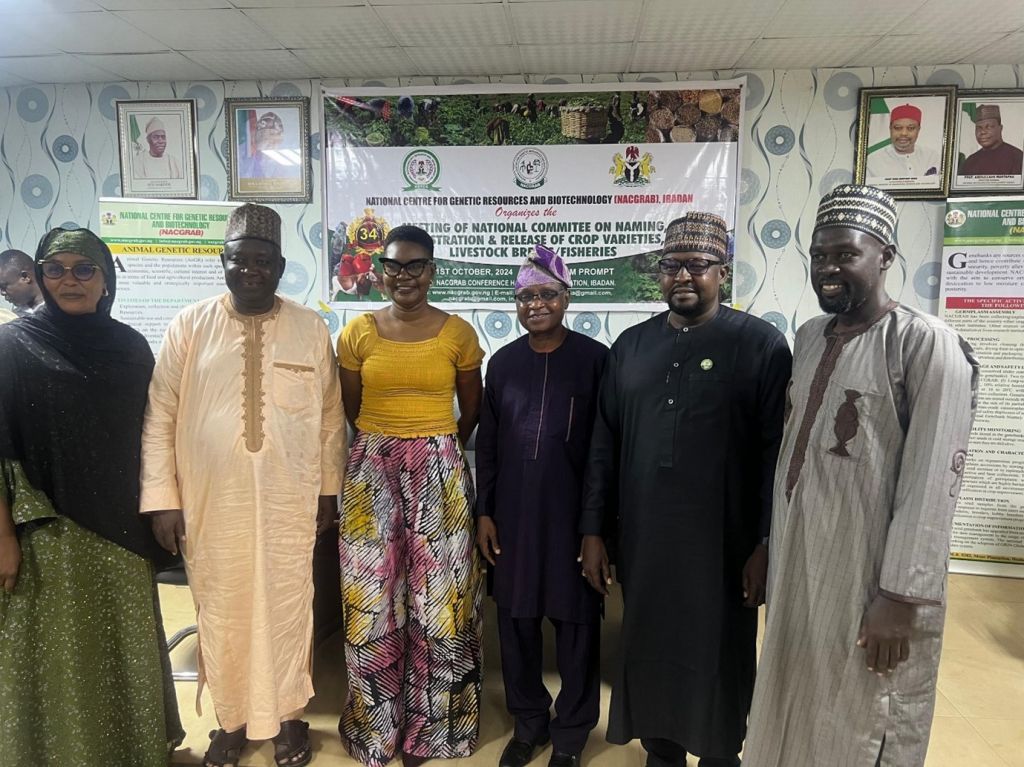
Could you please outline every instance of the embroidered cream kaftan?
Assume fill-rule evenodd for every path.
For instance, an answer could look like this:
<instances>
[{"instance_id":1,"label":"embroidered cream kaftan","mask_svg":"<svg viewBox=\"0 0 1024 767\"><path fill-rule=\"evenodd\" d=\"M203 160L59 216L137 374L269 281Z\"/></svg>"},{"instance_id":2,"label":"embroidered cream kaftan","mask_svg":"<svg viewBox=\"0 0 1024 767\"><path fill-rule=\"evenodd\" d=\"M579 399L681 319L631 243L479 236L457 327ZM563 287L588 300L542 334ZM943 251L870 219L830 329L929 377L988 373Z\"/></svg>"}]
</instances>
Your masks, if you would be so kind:
<instances>
[{"instance_id":1,"label":"embroidered cream kaftan","mask_svg":"<svg viewBox=\"0 0 1024 767\"><path fill-rule=\"evenodd\" d=\"M924 763L933 712L945 606L945 588L952 520L966 458L977 388L978 364L966 343L938 319L899 304L861 333L833 334L830 317L813 318L800 327L796 337L792 378L787 397L787 422L775 478L766 626L743 760L744 767L921 767ZM865 651L855 645L864 613L880 590L899 600L917 603L908 659L890 676L880 677L866 669Z\"/></svg>"},{"instance_id":2,"label":"embroidered cream kaftan","mask_svg":"<svg viewBox=\"0 0 1024 767\"><path fill-rule=\"evenodd\" d=\"M168 328L152 380L143 438L142 511L183 508L186 528L185 560L197 612L202 665L221 727L230 730L247 724L249 738L266 739L278 733L280 717L306 705L313 692L310 671L312 627L312 563L318 496L339 494L344 463L344 420L337 369L326 324L314 311L278 297L272 311L250 317L235 312L227 294L192 305L179 313Z\"/></svg>"}]
</instances>

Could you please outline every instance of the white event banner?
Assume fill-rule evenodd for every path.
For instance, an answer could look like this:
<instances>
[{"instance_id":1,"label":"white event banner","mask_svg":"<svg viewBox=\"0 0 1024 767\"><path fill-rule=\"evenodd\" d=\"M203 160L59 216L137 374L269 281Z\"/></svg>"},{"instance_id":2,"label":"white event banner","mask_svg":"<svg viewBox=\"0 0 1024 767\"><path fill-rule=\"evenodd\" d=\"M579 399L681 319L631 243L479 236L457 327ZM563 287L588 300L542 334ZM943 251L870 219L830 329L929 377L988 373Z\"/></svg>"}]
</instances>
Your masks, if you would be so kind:
<instances>
[{"instance_id":1,"label":"white event banner","mask_svg":"<svg viewBox=\"0 0 1024 767\"><path fill-rule=\"evenodd\" d=\"M666 224L691 210L719 214L733 230L736 220L744 78L709 82L661 83L656 91L630 87L622 83L582 86L469 86L453 88L325 89L324 98L325 257L330 275L329 301L352 309L351 302L383 303L380 262L387 231L403 223L425 228L435 240L437 268L430 299L446 308L467 309L511 302L515 271L537 243L547 245L567 259L573 272L574 308L656 311L662 302L657 282L657 260Z\"/></svg>"}]
</instances>

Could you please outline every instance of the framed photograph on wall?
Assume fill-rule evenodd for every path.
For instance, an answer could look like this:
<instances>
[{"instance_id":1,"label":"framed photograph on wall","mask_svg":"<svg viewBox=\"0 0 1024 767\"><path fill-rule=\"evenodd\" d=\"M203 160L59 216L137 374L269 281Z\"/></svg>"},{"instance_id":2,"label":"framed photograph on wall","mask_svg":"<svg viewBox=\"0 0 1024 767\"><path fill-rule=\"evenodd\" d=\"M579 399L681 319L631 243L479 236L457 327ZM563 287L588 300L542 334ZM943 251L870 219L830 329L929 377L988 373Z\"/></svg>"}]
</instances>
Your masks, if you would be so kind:
<instances>
[{"instance_id":1,"label":"framed photograph on wall","mask_svg":"<svg viewBox=\"0 0 1024 767\"><path fill-rule=\"evenodd\" d=\"M895 87L861 88L860 93L855 164L855 179L857 183L868 184L885 190L898 199L941 199L948 195L951 174L953 115L956 92L956 86L929 86L925 87Z\"/></svg>"},{"instance_id":2,"label":"framed photograph on wall","mask_svg":"<svg viewBox=\"0 0 1024 767\"><path fill-rule=\"evenodd\" d=\"M196 142L196 125L195 104L193 100L160 101L152 100L116 101L122 196L126 198L161 198L198 199L198 148Z\"/></svg>"},{"instance_id":3,"label":"framed photograph on wall","mask_svg":"<svg viewBox=\"0 0 1024 767\"><path fill-rule=\"evenodd\" d=\"M308 97L282 99L225 99L228 148L229 199L257 202L286 202L309 203L312 198L312 175L309 141L310 106Z\"/></svg>"},{"instance_id":4,"label":"framed photograph on wall","mask_svg":"<svg viewBox=\"0 0 1024 767\"><path fill-rule=\"evenodd\" d=\"M1009 90L961 91L956 99L955 118L954 166L951 188L952 194L1020 194L1024 188L1024 89Z\"/></svg>"}]
</instances>

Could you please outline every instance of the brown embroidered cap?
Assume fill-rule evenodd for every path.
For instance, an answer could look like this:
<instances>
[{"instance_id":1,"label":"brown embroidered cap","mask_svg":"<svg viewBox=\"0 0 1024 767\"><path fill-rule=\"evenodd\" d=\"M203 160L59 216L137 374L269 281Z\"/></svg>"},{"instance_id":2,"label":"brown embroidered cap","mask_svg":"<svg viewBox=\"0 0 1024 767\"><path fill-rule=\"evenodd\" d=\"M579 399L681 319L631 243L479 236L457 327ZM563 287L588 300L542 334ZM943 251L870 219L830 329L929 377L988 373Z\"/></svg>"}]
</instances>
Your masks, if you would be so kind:
<instances>
[{"instance_id":1,"label":"brown embroidered cap","mask_svg":"<svg viewBox=\"0 0 1024 767\"><path fill-rule=\"evenodd\" d=\"M701 212L691 212L670 222L666 228L663 244L660 253L664 255L681 252L701 252L716 257L724 262L729 262L728 243L728 229L725 220L716 214Z\"/></svg>"},{"instance_id":2,"label":"brown embroidered cap","mask_svg":"<svg viewBox=\"0 0 1024 767\"><path fill-rule=\"evenodd\" d=\"M242 239L259 239L281 247L281 219L277 212L268 207L247 203L233 210L227 223L224 239L225 244Z\"/></svg>"},{"instance_id":3,"label":"brown embroidered cap","mask_svg":"<svg viewBox=\"0 0 1024 767\"><path fill-rule=\"evenodd\" d=\"M979 104L976 109L974 122L976 123L982 120L989 119L993 119L1001 123L1001 114L999 105L989 104Z\"/></svg>"},{"instance_id":4,"label":"brown embroidered cap","mask_svg":"<svg viewBox=\"0 0 1024 767\"><path fill-rule=\"evenodd\" d=\"M892 242L897 218L895 201L889 194L875 187L855 184L843 184L821 198L814 228L840 227L856 229L872 235L888 246Z\"/></svg>"}]
</instances>

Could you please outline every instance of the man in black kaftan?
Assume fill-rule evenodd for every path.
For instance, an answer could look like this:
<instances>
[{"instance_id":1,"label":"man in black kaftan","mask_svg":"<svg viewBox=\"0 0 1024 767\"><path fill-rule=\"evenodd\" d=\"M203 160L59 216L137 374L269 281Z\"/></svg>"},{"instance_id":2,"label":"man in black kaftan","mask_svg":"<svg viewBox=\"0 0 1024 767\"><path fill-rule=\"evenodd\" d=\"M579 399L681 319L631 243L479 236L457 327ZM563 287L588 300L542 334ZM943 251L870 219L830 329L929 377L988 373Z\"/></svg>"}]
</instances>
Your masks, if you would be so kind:
<instances>
[{"instance_id":1,"label":"man in black kaftan","mask_svg":"<svg viewBox=\"0 0 1024 767\"><path fill-rule=\"evenodd\" d=\"M607 739L619 745L640 737L653 767L682 767L689 752L700 756L703 767L738 764L754 682L757 608L764 601L774 471L782 432L785 389L790 374L791 356L785 337L765 321L720 305L719 288L726 277L730 257L725 222L712 214L692 213L668 225L659 265L661 286L670 310L625 331L613 345L602 384L590 454L580 531L584 536L584 573L596 590L604 591L610 581L602 536L609 528L618 530L617 572L624 598L622 644L613 687Z\"/></svg>"},{"instance_id":2,"label":"man in black kaftan","mask_svg":"<svg viewBox=\"0 0 1024 767\"><path fill-rule=\"evenodd\" d=\"M528 333L496 352L488 364L485 392L476 444L478 541L482 554L493 565L493 594L497 604L503 676L508 709L515 719L514 735L501 756L499 767L521 767L532 759L536 748L552 738L551 767L576 767L590 732L599 719L599 666L600 598L580 576L580 499L599 385L608 351L603 345L562 325L571 279L560 257L539 245L515 281L518 318ZM550 721L551 698L542 681L542 621L545 617L555 626L557 663L562 685L555 703L556 718Z\"/></svg>"}]
</instances>

